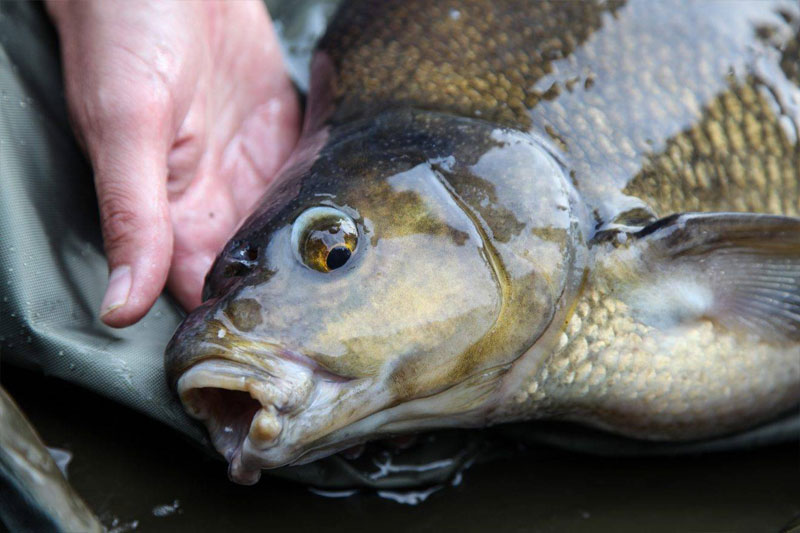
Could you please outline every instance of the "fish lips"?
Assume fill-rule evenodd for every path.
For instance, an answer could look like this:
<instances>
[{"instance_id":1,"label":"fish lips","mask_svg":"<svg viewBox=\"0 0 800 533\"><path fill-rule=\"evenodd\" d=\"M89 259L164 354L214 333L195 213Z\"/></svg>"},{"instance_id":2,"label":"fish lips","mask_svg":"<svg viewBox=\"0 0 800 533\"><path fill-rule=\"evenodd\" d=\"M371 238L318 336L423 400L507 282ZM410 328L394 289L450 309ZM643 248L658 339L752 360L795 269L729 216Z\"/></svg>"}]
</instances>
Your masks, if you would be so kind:
<instances>
[{"instance_id":1,"label":"fish lips","mask_svg":"<svg viewBox=\"0 0 800 533\"><path fill-rule=\"evenodd\" d=\"M281 359L282 375L278 376L263 368L222 358L210 358L194 365L178 379L176 389L188 414L205 424L215 448L229 462L229 477L239 484L253 484L259 479L261 467L272 465L264 464L263 453L270 448L287 449L277 454L286 460L291 454L283 438L285 425L304 405L311 391L311 372L303 366ZM291 371L285 372L288 365L294 366Z\"/></svg>"},{"instance_id":2,"label":"fish lips","mask_svg":"<svg viewBox=\"0 0 800 533\"><path fill-rule=\"evenodd\" d=\"M188 316L175 333L165 353L165 363L171 386L177 393L187 413L205 424L214 447L229 462L231 478L238 483L251 484L257 482L261 467L280 466L292 460L293 438L285 438L287 421L303 411L318 380L340 380L334 376L328 376L312 359L276 344L246 339L226 324L214 318L214 302L207 302ZM243 466L243 458L260 456L270 447L280 450L273 459Z\"/></svg>"},{"instance_id":3,"label":"fish lips","mask_svg":"<svg viewBox=\"0 0 800 533\"><path fill-rule=\"evenodd\" d=\"M368 384L333 374L306 355L263 339L247 339L225 322L215 318L214 302L208 302L188 316L176 332L166 350L165 361L172 388L176 391L187 413L205 424L214 447L229 463L228 474L233 482L248 485L258 482L262 468L274 468L308 461L309 447L314 448L320 439L326 441L342 422L339 401L353 391L361 389ZM331 454L341 448L334 439L328 452L314 454L314 458ZM366 410L376 407L372 402L367 402Z\"/></svg>"}]
</instances>

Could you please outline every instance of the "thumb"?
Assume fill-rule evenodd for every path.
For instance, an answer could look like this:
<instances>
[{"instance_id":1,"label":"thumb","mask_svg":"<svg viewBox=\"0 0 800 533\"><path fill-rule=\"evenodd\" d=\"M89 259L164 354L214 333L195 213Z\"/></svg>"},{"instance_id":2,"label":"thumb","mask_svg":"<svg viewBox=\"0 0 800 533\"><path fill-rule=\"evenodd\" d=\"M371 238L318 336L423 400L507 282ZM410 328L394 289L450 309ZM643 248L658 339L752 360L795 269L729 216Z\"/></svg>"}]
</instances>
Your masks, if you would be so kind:
<instances>
[{"instance_id":1,"label":"thumb","mask_svg":"<svg viewBox=\"0 0 800 533\"><path fill-rule=\"evenodd\" d=\"M116 113L94 118L94 127L83 131L94 170L103 236L110 269L109 283L101 305L100 316L106 324L116 327L127 326L137 321L148 311L163 289L171 262L173 238L166 187L168 142L161 133L168 120L165 109L144 107L122 114Z\"/></svg>"},{"instance_id":2,"label":"thumb","mask_svg":"<svg viewBox=\"0 0 800 533\"><path fill-rule=\"evenodd\" d=\"M49 2L47 6L59 32L67 101L78 135L85 145L93 167L104 241L110 269L109 283L100 310L101 319L108 325L120 327L132 324L144 315L162 291L170 267L173 239L167 194L167 156L181 119L174 96L178 85L191 86L184 77L194 71L187 67L184 42L192 42L182 30L194 25L181 9L182 3L135 4L98 0L78 3Z\"/></svg>"}]
</instances>

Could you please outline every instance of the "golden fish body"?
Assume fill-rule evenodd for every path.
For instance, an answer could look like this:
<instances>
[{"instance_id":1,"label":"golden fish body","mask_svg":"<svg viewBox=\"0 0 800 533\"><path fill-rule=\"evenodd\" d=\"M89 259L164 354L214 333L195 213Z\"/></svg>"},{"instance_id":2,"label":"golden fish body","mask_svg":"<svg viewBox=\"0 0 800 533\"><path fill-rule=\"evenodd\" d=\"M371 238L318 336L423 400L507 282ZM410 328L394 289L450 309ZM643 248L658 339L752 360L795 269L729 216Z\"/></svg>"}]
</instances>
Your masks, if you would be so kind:
<instances>
[{"instance_id":1,"label":"golden fish body","mask_svg":"<svg viewBox=\"0 0 800 533\"><path fill-rule=\"evenodd\" d=\"M167 370L189 412L206 423L217 448L229 460L234 481L253 483L262 468L307 462L372 438L439 427L479 426L524 419L573 420L643 439L690 440L740 431L781 414L800 402L800 219L800 62L800 9L792 2L422 2L347 2L335 17L315 56L303 140L261 205L223 251L207 279L206 303L183 322L166 353Z\"/></svg>"}]
</instances>

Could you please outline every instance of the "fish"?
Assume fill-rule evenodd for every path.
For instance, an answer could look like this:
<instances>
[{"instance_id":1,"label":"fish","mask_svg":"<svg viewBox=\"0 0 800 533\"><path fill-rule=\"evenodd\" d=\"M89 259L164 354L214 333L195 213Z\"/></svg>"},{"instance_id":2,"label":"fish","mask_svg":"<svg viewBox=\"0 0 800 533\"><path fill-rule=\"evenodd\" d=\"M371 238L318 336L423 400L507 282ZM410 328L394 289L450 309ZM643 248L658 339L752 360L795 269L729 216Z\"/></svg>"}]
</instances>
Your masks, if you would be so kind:
<instances>
[{"instance_id":1,"label":"fish","mask_svg":"<svg viewBox=\"0 0 800 533\"><path fill-rule=\"evenodd\" d=\"M46 448L26 417L5 390L0 386L0 487L0 522L11 531L101 532L105 530L100 522L81 498L68 483L52 456L51 451Z\"/></svg>"},{"instance_id":2,"label":"fish","mask_svg":"<svg viewBox=\"0 0 800 533\"><path fill-rule=\"evenodd\" d=\"M257 483L263 469L307 463L368 441L443 428L479 428L510 422L565 421L648 442L698 442L748 430L794 411L800 402L800 13L797 2L617 1L583 2L364 0L343 3L314 52L303 132L297 147L257 207L222 250L206 278L202 305L184 319L164 352L167 377L188 414L205 424L215 449L227 460L230 480L243 484Z\"/></svg>"}]
</instances>

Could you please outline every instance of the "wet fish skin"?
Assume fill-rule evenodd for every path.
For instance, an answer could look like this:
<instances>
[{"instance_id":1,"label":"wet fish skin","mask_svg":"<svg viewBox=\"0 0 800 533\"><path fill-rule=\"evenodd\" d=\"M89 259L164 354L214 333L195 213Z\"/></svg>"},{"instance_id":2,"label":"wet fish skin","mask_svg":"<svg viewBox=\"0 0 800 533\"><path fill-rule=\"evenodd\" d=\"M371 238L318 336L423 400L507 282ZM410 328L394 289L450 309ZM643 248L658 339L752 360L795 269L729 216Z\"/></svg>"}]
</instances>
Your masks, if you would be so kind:
<instances>
[{"instance_id":1,"label":"wet fish skin","mask_svg":"<svg viewBox=\"0 0 800 533\"><path fill-rule=\"evenodd\" d=\"M800 401L800 345L797 338L800 295L800 221L800 178L798 40L800 9L790 2L606 2L350 2L335 17L314 60L304 137L294 157L259 208L221 253L206 282L206 303L181 326L166 353L167 372L191 413L206 421L237 482L253 483L260 468L306 462L371 438L436 427L485 425L512 420L544 418L573 420L643 439L692 440L743 430L786 411ZM304 268L291 248L292 225L305 210L321 205L337 208L359 225L359 245L343 270L324 274ZM239 399L202 390L238 390L255 399L245 407ZM781 216L731 215L725 211L771 213ZM231 404L249 414L236 418ZM669 216L693 211L717 214Z\"/></svg>"},{"instance_id":2,"label":"wet fish skin","mask_svg":"<svg viewBox=\"0 0 800 533\"><path fill-rule=\"evenodd\" d=\"M781 216L710 213L670 217L677 222L651 231L667 234L667 238L648 245L667 248L654 253L643 252L634 237L627 243L614 242L596 245L596 260L580 295L542 361L536 372L515 385L518 408L509 408L505 415L515 411L518 417L549 418L581 422L627 436L656 440L694 440L728 434L756 426L795 406L800 398L800 332L796 316L800 251L800 220ZM772 298L774 318L781 323L783 302L772 288L780 285L789 279L792 315L787 326L763 319L760 307L765 297ZM770 250L770 238L781 251ZM765 245L752 244L755 239L763 239ZM747 311L739 307L746 298ZM540 340L540 350L549 345Z\"/></svg>"},{"instance_id":3,"label":"wet fish skin","mask_svg":"<svg viewBox=\"0 0 800 533\"><path fill-rule=\"evenodd\" d=\"M578 223L568 207L577 200L557 163L538 142L516 131L448 115L400 109L365 122L332 131L310 171L280 182L257 222L242 230L219 260L207 284L210 299L179 330L167 350L168 374L177 382L193 364L222 357L240 364L265 369L272 376L281 404L278 411L294 413L293 401L303 406L296 414L328 425L283 423L281 442L319 440L318 445L327 449L329 434L390 404L437 394L488 368L507 364L548 326L562 291L575 285L575 269L570 267L578 233L570 230ZM361 228L359 247L344 272L321 274L299 264L288 245L291 224L305 209L322 203L348 211ZM257 242L269 242L248 272L238 276L244 249ZM474 222L472 211L463 209L465 201L493 222L494 242L486 240L486 227ZM272 446L276 463L287 461L304 450ZM331 416L329 403L343 393L353 405ZM312 376L289 387L282 376L298 377L314 366ZM467 405L481 403L470 394L457 393ZM286 365L301 358L314 361L286 369ZM317 395L290 398L311 387ZM332 186L330 176L353 176ZM478 396L484 396L497 385L491 379L487 389ZM276 329L282 332L274 345L270 343ZM542 180L526 179L533 169ZM360 290L351 289L356 278ZM312 433L302 437L293 431Z\"/></svg>"},{"instance_id":4,"label":"wet fish skin","mask_svg":"<svg viewBox=\"0 0 800 533\"><path fill-rule=\"evenodd\" d=\"M584 197L605 220L633 196L641 199L659 216L686 211L747 211L797 215L799 202L798 104L791 98L800 82L798 71L798 7L791 2L712 2L517 2L449 1L430 6L421 1L348 2L322 43L337 75L329 83L331 120L334 124L373 114L388 107L404 106L448 112L549 135L569 158L574 181Z\"/></svg>"}]
</instances>

